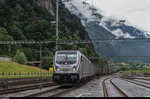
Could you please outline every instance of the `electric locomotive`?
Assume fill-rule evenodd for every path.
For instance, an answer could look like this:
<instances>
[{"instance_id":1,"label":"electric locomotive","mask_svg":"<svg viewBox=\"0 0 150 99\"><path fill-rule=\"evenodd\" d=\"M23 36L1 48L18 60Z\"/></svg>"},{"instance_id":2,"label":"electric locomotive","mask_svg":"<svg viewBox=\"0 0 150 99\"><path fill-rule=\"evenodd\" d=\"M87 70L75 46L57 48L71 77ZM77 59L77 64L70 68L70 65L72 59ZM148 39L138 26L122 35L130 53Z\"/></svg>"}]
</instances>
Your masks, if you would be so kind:
<instances>
[{"instance_id":1,"label":"electric locomotive","mask_svg":"<svg viewBox=\"0 0 150 99\"><path fill-rule=\"evenodd\" d=\"M98 69L97 68L97 67L92 64L90 60L83 55L80 51L70 51L67 50L63 51L56 51L53 61L54 66L53 71L53 77L52 75L53 82L54 82L61 85L66 86L75 85L81 83L81 82L93 77L96 73Z\"/></svg>"}]
</instances>

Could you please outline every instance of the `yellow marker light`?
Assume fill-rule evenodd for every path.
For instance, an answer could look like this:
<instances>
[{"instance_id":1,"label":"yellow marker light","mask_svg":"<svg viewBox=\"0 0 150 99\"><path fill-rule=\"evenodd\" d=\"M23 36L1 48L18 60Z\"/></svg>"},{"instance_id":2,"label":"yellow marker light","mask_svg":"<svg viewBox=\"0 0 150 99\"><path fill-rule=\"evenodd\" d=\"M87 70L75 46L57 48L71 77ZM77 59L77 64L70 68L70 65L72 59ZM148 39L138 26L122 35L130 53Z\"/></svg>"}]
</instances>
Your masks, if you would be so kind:
<instances>
[{"instance_id":1,"label":"yellow marker light","mask_svg":"<svg viewBox=\"0 0 150 99\"><path fill-rule=\"evenodd\" d=\"M49 67L49 71L53 71L53 70L52 66L50 69Z\"/></svg>"}]
</instances>

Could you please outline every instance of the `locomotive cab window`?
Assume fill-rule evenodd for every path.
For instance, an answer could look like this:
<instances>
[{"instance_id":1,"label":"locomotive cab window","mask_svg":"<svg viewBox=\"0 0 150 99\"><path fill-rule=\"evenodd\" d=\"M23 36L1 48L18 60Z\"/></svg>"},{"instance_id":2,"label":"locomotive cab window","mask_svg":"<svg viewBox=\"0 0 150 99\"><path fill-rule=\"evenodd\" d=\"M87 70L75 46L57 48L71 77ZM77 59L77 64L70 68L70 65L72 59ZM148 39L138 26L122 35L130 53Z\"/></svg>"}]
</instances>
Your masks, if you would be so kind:
<instances>
[{"instance_id":1,"label":"locomotive cab window","mask_svg":"<svg viewBox=\"0 0 150 99\"><path fill-rule=\"evenodd\" d=\"M57 53L56 62L57 64L61 64L65 65L74 64L77 62L77 53L75 52L60 52L62 53Z\"/></svg>"}]
</instances>

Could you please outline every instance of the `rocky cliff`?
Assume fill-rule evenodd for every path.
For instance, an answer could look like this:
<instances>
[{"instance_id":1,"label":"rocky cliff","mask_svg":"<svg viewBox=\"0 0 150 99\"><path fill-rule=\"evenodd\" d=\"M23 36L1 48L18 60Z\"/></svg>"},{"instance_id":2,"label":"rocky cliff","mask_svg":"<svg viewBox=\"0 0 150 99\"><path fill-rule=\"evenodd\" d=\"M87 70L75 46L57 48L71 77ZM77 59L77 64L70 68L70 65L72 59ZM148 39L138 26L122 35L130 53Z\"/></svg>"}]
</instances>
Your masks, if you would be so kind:
<instances>
[{"instance_id":1,"label":"rocky cliff","mask_svg":"<svg viewBox=\"0 0 150 99\"><path fill-rule=\"evenodd\" d=\"M36 2L38 5L43 7L46 8L49 12L50 13L53 15L55 15L55 10L54 12L55 6L54 5L56 0L36 0Z\"/></svg>"}]
</instances>

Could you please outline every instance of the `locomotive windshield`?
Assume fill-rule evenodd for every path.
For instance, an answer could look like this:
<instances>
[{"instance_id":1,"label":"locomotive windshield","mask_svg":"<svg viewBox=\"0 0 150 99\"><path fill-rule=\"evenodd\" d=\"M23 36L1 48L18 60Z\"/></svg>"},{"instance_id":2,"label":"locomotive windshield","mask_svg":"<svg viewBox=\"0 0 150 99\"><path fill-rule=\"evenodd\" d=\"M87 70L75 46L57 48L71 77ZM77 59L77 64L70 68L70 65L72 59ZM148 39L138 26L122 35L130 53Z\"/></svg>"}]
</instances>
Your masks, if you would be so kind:
<instances>
[{"instance_id":1,"label":"locomotive windshield","mask_svg":"<svg viewBox=\"0 0 150 99\"><path fill-rule=\"evenodd\" d=\"M59 64L69 65L70 64L75 64L77 60L77 53L75 52L58 52L57 54L56 63Z\"/></svg>"}]
</instances>

